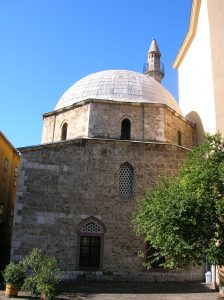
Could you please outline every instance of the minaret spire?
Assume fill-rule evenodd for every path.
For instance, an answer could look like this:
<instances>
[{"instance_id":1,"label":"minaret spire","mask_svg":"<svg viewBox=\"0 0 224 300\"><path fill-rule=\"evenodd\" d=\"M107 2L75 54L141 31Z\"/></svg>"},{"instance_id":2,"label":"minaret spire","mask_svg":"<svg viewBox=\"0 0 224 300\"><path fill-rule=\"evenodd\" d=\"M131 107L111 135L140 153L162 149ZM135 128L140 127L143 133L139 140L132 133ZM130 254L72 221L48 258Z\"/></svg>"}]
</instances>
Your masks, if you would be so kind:
<instances>
[{"instance_id":1,"label":"minaret spire","mask_svg":"<svg viewBox=\"0 0 224 300\"><path fill-rule=\"evenodd\" d=\"M148 76L152 77L160 83L164 76L164 69L163 65L160 61L161 54L156 41L154 37L153 39L148 52L148 57L147 62L144 69L144 74Z\"/></svg>"}]
</instances>

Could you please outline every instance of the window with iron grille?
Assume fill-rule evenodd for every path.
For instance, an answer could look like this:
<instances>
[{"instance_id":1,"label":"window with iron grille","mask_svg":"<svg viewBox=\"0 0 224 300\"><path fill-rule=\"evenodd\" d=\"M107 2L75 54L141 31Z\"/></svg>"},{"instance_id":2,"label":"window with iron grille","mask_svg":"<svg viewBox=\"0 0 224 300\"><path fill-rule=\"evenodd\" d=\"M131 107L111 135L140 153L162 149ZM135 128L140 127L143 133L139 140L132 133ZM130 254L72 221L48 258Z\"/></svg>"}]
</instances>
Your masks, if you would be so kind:
<instances>
[{"instance_id":1,"label":"window with iron grille","mask_svg":"<svg viewBox=\"0 0 224 300\"><path fill-rule=\"evenodd\" d=\"M98 269L100 266L100 246L101 238L98 236L81 236L80 239L80 256L79 267L85 269Z\"/></svg>"},{"instance_id":2,"label":"window with iron grille","mask_svg":"<svg viewBox=\"0 0 224 300\"><path fill-rule=\"evenodd\" d=\"M127 162L120 165L119 176L119 192L121 196L126 197L131 197L133 194L133 167Z\"/></svg>"},{"instance_id":3,"label":"window with iron grille","mask_svg":"<svg viewBox=\"0 0 224 300\"><path fill-rule=\"evenodd\" d=\"M93 220L90 220L83 224L83 225L80 230L80 251L79 264L79 268L85 270L97 270L100 268L101 254L101 246L103 235L104 229L98 223Z\"/></svg>"},{"instance_id":4,"label":"window with iron grille","mask_svg":"<svg viewBox=\"0 0 224 300\"><path fill-rule=\"evenodd\" d=\"M96 223L92 221L90 221L90 222L86 224L81 228L81 232L96 233L102 233L102 231L99 225Z\"/></svg>"}]
</instances>

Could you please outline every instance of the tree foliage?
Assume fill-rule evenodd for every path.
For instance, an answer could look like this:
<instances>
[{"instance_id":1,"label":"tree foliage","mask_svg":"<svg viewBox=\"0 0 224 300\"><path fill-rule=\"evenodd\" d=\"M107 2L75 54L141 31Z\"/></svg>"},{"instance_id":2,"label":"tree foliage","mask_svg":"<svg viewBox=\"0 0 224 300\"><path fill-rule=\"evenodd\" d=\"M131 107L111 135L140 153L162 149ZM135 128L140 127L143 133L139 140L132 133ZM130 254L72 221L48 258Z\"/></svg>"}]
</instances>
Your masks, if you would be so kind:
<instances>
[{"instance_id":1,"label":"tree foliage","mask_svg":"<svg viewBox=\"0 0 224 300\"><path fill-rule=\"evenodd\" d=\"M17 264L13 262L10 262L2 273L4 280L6 284L10 284L14 286L19 289L22 285L26 276L26 271L25 266L21 262Z\"/></svg>"},{"instance_id":2,"label":"tree foliage","mask_svg":"<svg viewBox=\"0 0 224 300\"><path fill-rule=\"evenodd\" d=\"M53 257L47 255L43 253L40 249L35 248L23 259L23 263L29 272L29 275L25 279L22 288L22 290L30 292L34 294L43 293L46 295L48 300L54 299L56 291L57 284L60 282L61 278L60 271L57 267L57 260Z\"/></svg>"},{"instance_id":3,"label":"tree foliage","mask_svg":"<svg viewBox=\"0 0 224 300\"><path fill-rule=\"evenodd\" d=\"M206 259L210 264L224 265L224 146L222 138L218 135L207 135L204 143L191 151L187 157L177 177L161 179L153 189L147 193L144 199L140 202L133 221L136 234L143 237L147 241L155 248L159 249L147 263L149 268L155 260L159 260L163 255L165 259L164 267L171 268L179 268L191 263L198 265L203 265Z\"/></svg>"}]
</instances>

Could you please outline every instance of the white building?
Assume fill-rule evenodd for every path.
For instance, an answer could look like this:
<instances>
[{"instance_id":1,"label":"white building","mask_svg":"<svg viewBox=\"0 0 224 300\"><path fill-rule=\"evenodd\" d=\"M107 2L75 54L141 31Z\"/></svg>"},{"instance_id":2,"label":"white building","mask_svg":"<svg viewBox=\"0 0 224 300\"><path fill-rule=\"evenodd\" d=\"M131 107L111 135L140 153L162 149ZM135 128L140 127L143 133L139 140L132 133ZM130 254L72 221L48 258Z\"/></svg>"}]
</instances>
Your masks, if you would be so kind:
<instances>
[{"instance_id":1,"label":"white building","mask_svg":"<svg viewBox=\"0 0 224 300\"><path fill-rule=\"evenodd\" d=\"M173 65L178 70L179 82L179 104L184 116L197 124L198 140L199 142L203 140L203 131L212 133L219 132L224 136L224 60L223 56L224 50L224 35L223 31L224 25L224 0L193 0L189 28L186 36ZM201 119L202 124L199 123Z\"/></svg>"}]
</instances>

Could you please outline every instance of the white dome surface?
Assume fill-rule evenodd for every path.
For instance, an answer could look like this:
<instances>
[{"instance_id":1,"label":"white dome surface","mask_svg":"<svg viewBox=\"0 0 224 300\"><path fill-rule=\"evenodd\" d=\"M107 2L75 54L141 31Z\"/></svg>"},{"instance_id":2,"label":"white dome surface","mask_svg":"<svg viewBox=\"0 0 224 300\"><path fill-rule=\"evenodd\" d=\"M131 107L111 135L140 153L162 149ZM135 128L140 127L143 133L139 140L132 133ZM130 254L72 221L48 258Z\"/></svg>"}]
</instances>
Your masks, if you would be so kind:
<instances>
[{"instance_id":1,"label":"white dome surface","mask_svg":"<svg viewBox=\"0 0 224 300\"><path fill-rule=\"evenodd\" d=\"M128 102L151 103L156 103L165 104L181 115L182 115L181 111L177 103L171 94L158 82L152 78L137 72L125 70L108 70L91 74L78 81L67 90L62 96L56 106L55 110L63 108L87 99L100 99L116 101Z\"/></svg>"}]
</instances>

